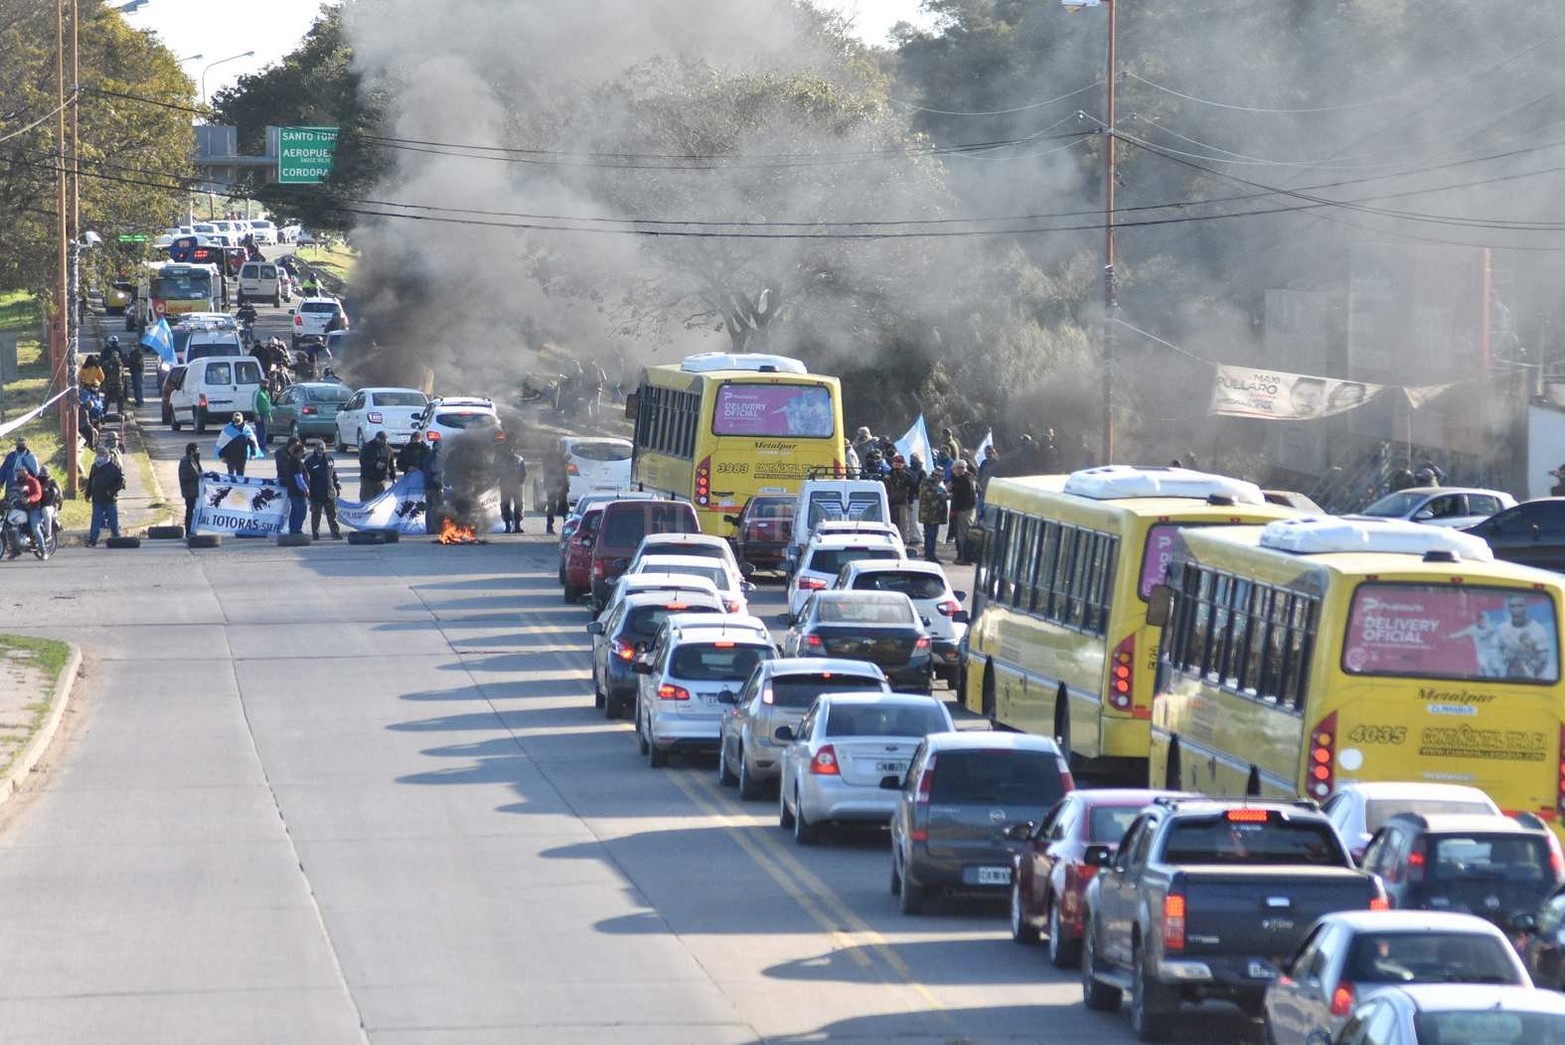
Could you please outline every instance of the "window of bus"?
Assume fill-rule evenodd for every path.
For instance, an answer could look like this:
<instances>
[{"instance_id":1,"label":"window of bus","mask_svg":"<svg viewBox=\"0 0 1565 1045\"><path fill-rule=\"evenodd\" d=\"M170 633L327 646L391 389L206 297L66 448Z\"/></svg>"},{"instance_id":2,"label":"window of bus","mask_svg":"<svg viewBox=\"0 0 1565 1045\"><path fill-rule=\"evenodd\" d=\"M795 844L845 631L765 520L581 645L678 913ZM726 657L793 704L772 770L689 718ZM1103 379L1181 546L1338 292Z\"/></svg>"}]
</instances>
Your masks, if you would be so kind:
<instances>
[{"instance_id":1,"label":"window of bus","mask_svg":"<svg viewBox=\"0 0 1565 1045\"><path fill-rule=\"evenodd\" d=\"M1551 595L1540 591L1445 585L1366 583L1355 589L1342 656L1343 670L1351 675L1444 678L1473 681L1489 678L1550 685L1560 680L1560 669L1556 609Z\"/></svg>"},{"instance_id":2,"label":"window of bus","mask_svg":"<svg viewBox=\"0 0 1565 1045\"><path fill-rule=\"evenodd\" d=\"M718 387L712 421L713 435L807 438L829 438L836 434L831 391L826 386L728 383Z\"/></svg>"},{"instance_id":3,"label":"window of bus","mask_svg":"<svg viewBox=\"0 0 1565 1045\"><path fill-rule=\"evenodd\" d=\"M1119 541L1114 535L1003 511L996 514L994 531L983 563L982 588L992 600L1015 607L1032 616L1095 634L1105 633L1113 594Z\"/></svg>"},{"instance_id":4,"label":"window of bus","mask_svg":"<svg viewBox=\"0 0 1565 1045\"><path fill-rule=\"evenodd\" d=\"M1169 571L1175 597L1171 619L1164 636L1164 659L1177 671L1242 695L1297 711L1305 695L1318 613L1317 599L1307 595L1184 564Z\"/></svg>"}]
</instances>

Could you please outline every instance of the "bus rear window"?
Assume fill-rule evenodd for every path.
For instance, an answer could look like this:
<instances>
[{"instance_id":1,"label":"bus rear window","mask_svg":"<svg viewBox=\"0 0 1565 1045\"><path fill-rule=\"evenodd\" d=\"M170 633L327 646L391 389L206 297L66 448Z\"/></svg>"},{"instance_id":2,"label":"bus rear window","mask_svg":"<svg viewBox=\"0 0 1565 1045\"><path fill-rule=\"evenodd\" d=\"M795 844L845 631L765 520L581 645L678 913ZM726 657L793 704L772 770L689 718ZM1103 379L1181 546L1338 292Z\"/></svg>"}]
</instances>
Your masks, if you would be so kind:
<instances>
[{"instance_id":1,"label":"bus rear window","mask_svg":"<svg viewBox=\"0 0 1565 1045\"><path fill-rule=\"evenodd\" d=\"M836 434L830 389L824 386L731 383L720 386L717 392L712 424L713 435L721 436L750 436L827 438Z\"/></svg>"},{"instance_id":2,"label":"bus rear window","mask_svg":"<svg viewBox=\"0 0 1565 1045\"><path fill-rule=\"evenodd\" d=\"M1472 681L1494 679L1551 684L1560 679L1557 617L1552 597L1542 592L1493 588L1365 583L1355 591L1342 654L1343 670L1353 675L1439 678Z\"/></svg>"}]
</instances>

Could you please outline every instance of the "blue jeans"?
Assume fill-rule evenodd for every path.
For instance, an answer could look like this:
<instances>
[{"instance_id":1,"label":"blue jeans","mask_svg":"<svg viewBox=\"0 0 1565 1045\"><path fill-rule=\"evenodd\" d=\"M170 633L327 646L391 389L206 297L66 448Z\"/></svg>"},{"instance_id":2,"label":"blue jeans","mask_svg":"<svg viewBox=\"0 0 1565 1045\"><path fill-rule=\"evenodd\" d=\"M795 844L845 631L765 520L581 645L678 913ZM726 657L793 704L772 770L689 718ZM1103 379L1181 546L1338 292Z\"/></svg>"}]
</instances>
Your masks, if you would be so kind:
<instances>
[{"instance_id":1,"label":"blue jeans","mask_svg":"<svg viewBox=\"0 0 1565 1045\"><path fill-rule=\"evenodd\" d=\"M107 527L114 538L120 536L118 518L117 503L112 501L104 503L93 502L92 513L88 541L93 544L98 541L102 528Z\"/></svg>"},{"instance_id":2,"label":"blue jeans","mask_svg":"<svg viewBox=\"0 0 1565 1045\"><path fill-rule=\"evenodd\" d=\"M138 367L132 367L130 374L132 391L137 406L144 405L144 397L143 374L142 369Z\"/></svg>"},{"instance_id":3,"label":"blue jeans","mask_svg":"<svg viewBox=\"0 0 1565 1045\"><path fill-rule=\"evenodd\" d=\"M28 509L28 522L36 547L40 549L44 548L44 509Z\"/></svg>"},{"instance_id":4,"label":"blue jeans","mask_svg":"<svg viewBox=\"0 0 1565 1045\"><path fill-rule=\"evenodd\" d=\"M304 525L307 516L308 504L307 498L302 494L289 494L289 512L288 527L291 534L302 534Z\"/></svg>"},{"instance_id":5,"label":"blue jeans","mask_svg":"<svg viewBox=\"0 0 1565 1045\"><path fill-rule=\"evenodd\" d=\"M924 558L929 561L935 561L938 534L940 523L924 523L923 531Z\"/></svg>"},{"instance_id":6,"label":"blue jeans","mask_svg":"<svg viewBox=\"0 0 1565 1045\"><path fill-rule=\"evenodd\" d=\"M257 415L253 426L255 430L258 444L263 447L268 446L267 425L267 420Z\"/></svg>"}]
</instances>

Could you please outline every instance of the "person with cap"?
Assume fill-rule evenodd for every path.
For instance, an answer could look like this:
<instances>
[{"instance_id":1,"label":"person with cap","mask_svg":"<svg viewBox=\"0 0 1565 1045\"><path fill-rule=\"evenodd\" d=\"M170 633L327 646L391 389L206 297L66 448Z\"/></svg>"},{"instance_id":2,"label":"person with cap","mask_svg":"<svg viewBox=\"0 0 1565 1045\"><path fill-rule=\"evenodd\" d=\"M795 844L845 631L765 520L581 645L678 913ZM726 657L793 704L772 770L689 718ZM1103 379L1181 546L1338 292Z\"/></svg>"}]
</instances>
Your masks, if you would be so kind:
<instances>
[{"instance_id":1,"label":"person with cap","mask_svg":"<svg viewBox=\"0 0 1565 1045\"><path fill-rule=\"evenodd\" d=\"M288 530L289 534L302 534L308 509L310 488L305 466L305 449L302 439L294 435L282 451L287 461L287 476L285 487L289 501Z\"/></svg>"},{"instance_id":2,"label":"person with cap","mask_svg":"<svg viewBox=\"0 0 1565 1045\"><path fill-rule=\"evenodd\" d=\"M39 471L39 464L36 457L29 448L27 440L24 436L17 436L13 449L0 464L0 488L3 488L8 499L13 498L19 491L23 474L36 476Z\"/></svg>"},{"instance_id":3,"label":"person with cap","mask_svg":"<svg viewBox=\"0 0 1565 1045\"><path fill-rule=\"evenodd\" d=\"M312 538L319 539L322 513L326 518L332 539L342 539L337 515L336 502L341 492L341 483L336 473L334 463L322 440L314 440L303 465L308 480L309 513Z\"/></svg>"},{"instance_id":4,"label":"person with cap","mask_svg":"<svg viewBox=\"0 0 1565 1045\"><path fill-rule=\"evenodd\" d=\"M396 479L396 462L388 441L387 433L381 429L374 438L365 442L359 452L360 478L359 501L366 502L383 493L388 483Z\"/></svg>"},{"instance_id":5,"label":"person with cap","mask_svg":"<svg viewBox=\"0 0 1565 1045\"><path fill-rule=\"evenodd\" d=\"M132 395L137 406L145 405L144 396L144 371L146 356L145 350L139 341L133 343L125 355L125 365L129 375Z\"/></svg>"},{"instance_id":6,"label":"person with cap","mask_svg":"<svg viewBox=\"0 0 1565 1045\"><path fill-rule=\"evenodd\" d=\"M952 477L950 483L950 511L948 535L948 542L955 545L955 565L971 565L966 556L968 535L978 497L977 481L969 469L966 460L960 458L952 464Z\"/></svg>"},{"instance_id":7,"label":"person with cap","mask_svg":"<svg viewBox=\"0 0 1565 1045\"><path fill-rule=\"evenodd\" d=\"M907 467L906 458L899 453L892 457L890 471L883 476L892 513L892 522L904 536L911 532L911 505L918 493L918 483Z\"/></svg>"},{"instance_id":8,"label":"person with cap","mask_svg":"<svg viewBox=\"0 0 1565 1045\"><path fill-rule=\"evenodd\" d=\"M422 430L415 430L410 439L398 452L396 458L397 468L404 476L420 469L424 456L429 450L429 445Z\"/></svg>"},{"instance_id":9,"label":"person with cap","mask_svg":"<svg viewBox=\"0 0 1565 1045\"><path fill-rule=\"evenodd\" d=\"M248 460L261 456L260 446L253 428L246 422L241 412L235 412L219 434L215 448L217 454L224 462L230 474L243 477Z\"/></svg>"},{"instance_id":10,"label":"person with cap","mask_svg":"<svg viewBox=\"0 0 1565 1045\"><path fill-rule=\"evenodd\" d=\"M116 538L120 536L117 506L117 498L125 486L124 472L119 465L109 454L106 447L100 447L97 452L87 480L85 492L92 505L91 521L87 543L89 547L96 546L102 529L107 526L111 536Z\"/></svg>"},{"instance_id":11,"label":"person with cap","mask_svg":"<svg viewBox=\"0 0 1565 1045\"><path fill-rule=\"evenodd\" d=\"M185 515L184 524L187 535L194 533L194 516L200 493L200 482L202 471L202 465L197 444L193 442L186 444L184 455L180 461L178 471L181 495L185 503Z\"/></svg>"}]
</instances>

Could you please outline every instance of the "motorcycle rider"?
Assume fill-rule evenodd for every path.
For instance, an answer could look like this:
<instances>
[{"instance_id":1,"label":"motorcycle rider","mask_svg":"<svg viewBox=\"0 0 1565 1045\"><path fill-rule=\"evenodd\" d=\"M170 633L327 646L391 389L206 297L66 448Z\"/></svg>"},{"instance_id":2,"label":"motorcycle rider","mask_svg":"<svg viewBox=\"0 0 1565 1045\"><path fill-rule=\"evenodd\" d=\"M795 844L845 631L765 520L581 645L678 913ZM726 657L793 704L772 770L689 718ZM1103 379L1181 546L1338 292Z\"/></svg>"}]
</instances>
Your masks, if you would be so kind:
<instances>
[{"instance_id":1,"label":"motorcycle rider","mask_svg":"<svg viewBox=\"0 0 1565 1045\"><path fill-rule=\"evenodd\" d=\"M23 471L19 484L19 494L11 503L26 510L29 531L32 537L35 553L42 557L46 554L41 525L44 494L43 485L34 473ZM9 533L10 546L7 557L14 560L21 555L21 536L12 529Z\"/></svg>"},{"instance_id":2,"label":"motorcycle rider","mask_svg":"<svg viewBox=\"0 0 1565 1045\"><path fill-rule=\"evenodd\" d=\"M63 494L61 488L45 465L40 469L37 478L42 490L40 503L34 508L29 506L29 524L34 534L36 552L44 559L49 558L49 548L46 538L58 530L57 513L63 502Z\"/></svg>"},{"instance_id":3,"label":"motorcycle rider","mask_svg":"<svg viewBox=\"0 0 1565 1045\"><path fill-rule=\"evenodd\" d=\"M235 313L236 320L240 323L243 333L244 340L247 345L253 342L253 329L258 317L258 313L254 306L247 302L240 304Z\"/></svg>"}]
</instances>

